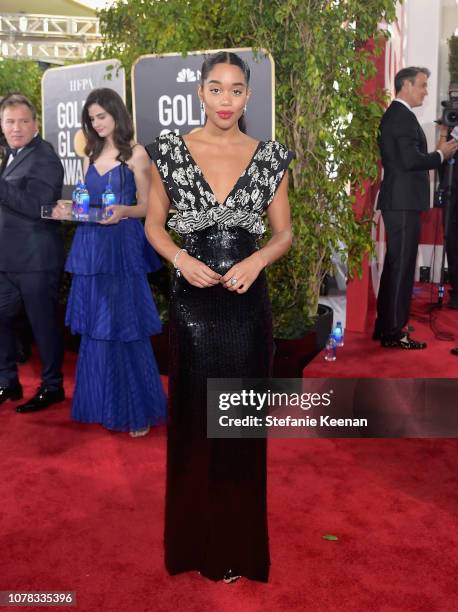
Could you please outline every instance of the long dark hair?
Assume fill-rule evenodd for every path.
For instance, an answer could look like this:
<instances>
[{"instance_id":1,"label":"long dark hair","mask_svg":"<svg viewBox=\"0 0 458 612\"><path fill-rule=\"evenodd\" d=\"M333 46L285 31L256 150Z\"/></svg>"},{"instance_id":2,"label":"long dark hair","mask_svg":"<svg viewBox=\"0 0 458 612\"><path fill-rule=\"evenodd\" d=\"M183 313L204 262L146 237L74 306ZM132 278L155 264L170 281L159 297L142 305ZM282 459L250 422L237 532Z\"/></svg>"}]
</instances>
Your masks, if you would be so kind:
<instances>
[{"instance_id":1,"label":"long dark hair","mask_svg":"<svg viewBox=\"0 0 458 612\"><path fill-rule=\"evenodd\" d=\"M246 62L239 56L233 52L221 51L210 56L203 62L201 70L201 86L203 86L204 82L213 68L218 64L227 64L234 65L240 68L244 75L246 85L248 89L250 78L250 69ZM243 133L246 133L246 123L244 115L243 113L238 122L239 128Z\"/></svg>"},{"instance_id":2,"label":"long dark hair","mask_svg":"<svg viewBox=\"0 0 458 612\"><path fill-rule=\"evenodd\" d=\"M132 155L132 141L134 137L134 130L132 120L128 112L122 99L117 92L109 88L100 88L92 91L87 98L82 111L82 129L86 139L85 153L93 163L100 155L104 146L105 139L99 136L92 126L89 114L89 108L94 104L101 106L105 111L113 117L115 123L115 127L113 135L113 143L119 152L116 159L122 162L126 162Z\"/></svg>"}]
</instances>

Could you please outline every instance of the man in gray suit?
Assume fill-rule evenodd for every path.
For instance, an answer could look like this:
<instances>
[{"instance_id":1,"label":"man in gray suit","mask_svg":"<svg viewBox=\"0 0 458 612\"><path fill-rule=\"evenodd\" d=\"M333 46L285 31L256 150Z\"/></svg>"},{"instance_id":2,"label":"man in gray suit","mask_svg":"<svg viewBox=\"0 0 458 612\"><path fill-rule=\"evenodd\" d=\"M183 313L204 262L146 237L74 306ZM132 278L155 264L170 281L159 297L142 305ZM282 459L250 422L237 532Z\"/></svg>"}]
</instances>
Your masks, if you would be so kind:
<instances>
[{"instance_id":1,"label":"man in gray suit","mask_svg":"<svg viewBox=\"0 0 458 612\"><path fill-rule=\"evenodd\" d=\"M58 293L64 258L63 241L59 224L41 219L41 206L55 202L61 195L63 176L62 166L51 145L38 136L35 108L27 98L19 94L11 94L3 99L0 105L0 121L7 145L5 154L0 170L0 404L8 400L18 400L22 398L22 389L18 377L16 362L16 344L14 322L23 305L29 319L42 361L42 383L34 396L26 403L16 408L17 412L30 412L42 409L64 399L62 380L63 342L57 315Z\"/></svg>"}]
</instances>

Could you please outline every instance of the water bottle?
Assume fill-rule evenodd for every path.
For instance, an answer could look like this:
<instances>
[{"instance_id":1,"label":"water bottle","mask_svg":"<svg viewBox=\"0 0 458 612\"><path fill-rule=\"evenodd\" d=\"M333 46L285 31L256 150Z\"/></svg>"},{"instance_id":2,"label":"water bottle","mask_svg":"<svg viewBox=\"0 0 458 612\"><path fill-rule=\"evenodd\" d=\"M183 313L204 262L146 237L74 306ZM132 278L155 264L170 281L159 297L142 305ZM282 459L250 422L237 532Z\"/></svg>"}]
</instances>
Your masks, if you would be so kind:
<instances>
[{"instance_id":1,"label":"water bottle","mask_svg":"<svg viewBox=\"0 0 458 612\"><path fill-rule=\"evenodd\" d=\"M338 321L335 328L334 327L333 335L336 342L336 346L339 347L343 347L344 345L344 331L342 327L342 322Z\"/></svg>"},{"instance_id":2,"label":"water bottle","mask_svg":"<svg viewBox=\"0 0 458 612\"><path fill-rule=\"evenodd\" d=\"M326 342L324 354L324 359L327 361L335 361L336 359L336 347L337 345L333 335L331 334L328 338L327 342Z\"/></svg>"},{"instance_id":3,"label":"water bottle","mask_svg":"<svg viewBox=\"0 0 458 612\"><path fill-rule=\"evenodd\" d=\"M102 217L105 218L112 215L112 211L107 211L106 208L115 204L116 204L116 197L112 190L110 183L111 175L110 172L109 182L104 191L102 195Z\"/></svg>"},{"instance_id":4,"label":"water bottle","mask_svg":"<svg viewBox=\"0 0 458 612\"><path fill-rule=\"evenodd\" d=\"M90 197L89 193L85 184L81 184L81 187L79 192L78 203L78 218L81 220L88 220L89 216L90 201Z\"/></svg>"},{"instance_id":5,"label":"water bottle","mask_svg":"<svg viewBox=\"0 0 458 612\"><path fill-rule=\"evenodd\" d=\"M78 183L75 187L72 193L72 217L77 218L78 218L78 201L80 192L82 187L82 183Z\"/></svg>"}]
</instances>

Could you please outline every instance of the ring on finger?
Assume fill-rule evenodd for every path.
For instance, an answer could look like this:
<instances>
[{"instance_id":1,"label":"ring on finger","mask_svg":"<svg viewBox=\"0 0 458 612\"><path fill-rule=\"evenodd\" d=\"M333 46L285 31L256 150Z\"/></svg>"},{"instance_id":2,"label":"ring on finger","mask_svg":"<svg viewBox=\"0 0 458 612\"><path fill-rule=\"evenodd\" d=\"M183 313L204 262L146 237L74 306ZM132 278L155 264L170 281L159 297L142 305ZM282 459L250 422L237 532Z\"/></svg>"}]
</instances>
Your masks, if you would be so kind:
<instances>
[{"instance_id":1,"label":"ring on finger","mask_svg":"<svg viewBox=\"0 0 458 612\"><path fill-rule=\"evenodd\" d=\"M229 282L231 286L235 286L237 284L238 280L236 277L232 277Z\"/></svg>"}]
</instances>

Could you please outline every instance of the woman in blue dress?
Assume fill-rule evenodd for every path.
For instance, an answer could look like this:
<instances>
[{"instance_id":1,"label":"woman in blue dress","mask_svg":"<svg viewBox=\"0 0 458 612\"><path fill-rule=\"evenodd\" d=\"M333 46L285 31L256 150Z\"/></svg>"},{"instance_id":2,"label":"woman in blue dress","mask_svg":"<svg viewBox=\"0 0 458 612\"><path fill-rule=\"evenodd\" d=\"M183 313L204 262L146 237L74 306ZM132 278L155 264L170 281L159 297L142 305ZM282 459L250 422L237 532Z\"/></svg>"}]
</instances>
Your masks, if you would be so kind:
<instances>
[{"instance_id":1,"label":"woman in blue dress","mask_svg":"<svg viewBox=\"0 0 458 612\"><path fill-rule=\"evenodd\" d=\"M66 264L66 270L74 275L67 305L66 322L74 333L81 334L81 338L71 416L76 420L85 423L99 423L111 430L128 431L135 437L147 434L150 427L165 420L166 402L149 336L161 332L161 324L147 280L147 273L160 267L159 258L146 241L140 218L145 216L151 177L150 161L144 147L133 143L134 132L131 119L120 96L113 89L101 88L90 92L82 112L82 128L87 141L83 168L92 206L101 204L103 191L110 185L118 204L106 208L112 216L99 223L82 223L78 226Z\"/></svg>"}]
</instances>

